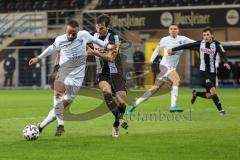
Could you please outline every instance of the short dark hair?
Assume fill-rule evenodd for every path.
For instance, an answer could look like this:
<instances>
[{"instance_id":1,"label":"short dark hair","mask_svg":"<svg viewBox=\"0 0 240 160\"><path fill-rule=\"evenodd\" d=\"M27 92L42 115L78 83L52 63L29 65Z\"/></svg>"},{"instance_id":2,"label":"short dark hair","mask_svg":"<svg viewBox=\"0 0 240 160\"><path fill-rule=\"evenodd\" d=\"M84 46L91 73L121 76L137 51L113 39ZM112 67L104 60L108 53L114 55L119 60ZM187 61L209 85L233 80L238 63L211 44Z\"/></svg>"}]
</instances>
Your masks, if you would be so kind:
<instances>
[{"instance_id":1,"label":"short dark hair","mask_svg":"<svg viewBox=\"0 0 240 160\"><path fill-rule=\"evenodd\" d=\"M172 26L177 26L179 29L179 25L175 23L173 23L169 25L169 27Z\"/></svg>"},{"instance_id":2,"label":"short dark hair","mask_svg":"<svg viewBox=\"0 0 240 160\"><path fill-rule=\"evenodd\" d=\"M103 24L104 23L107 28L110 24L110 16L107 14L102 14L98 16L96 22L98 24Z\"/></svg>"},{"instance_id":3,"label":"short dark hair","mask_svg":"<svg viewBox=\"0 0 240 160\"><path fill-rule=\"evenodd\" d=\"M79 27L79 25L77 21L73 20L72 20L68 22L67 25L72 27L75 28Z\"/></svg>"},{"instance_id":4,"label":"short dark hair","mask_svg":"<svg viewBox=\"0 0 240 160\"><path fill-rule=\"evenodd\" d=\"M213 31L211 27L207 27L203 29L202 32L206 32L209 31L212 35Z\"/></svg>"}]
</instances>

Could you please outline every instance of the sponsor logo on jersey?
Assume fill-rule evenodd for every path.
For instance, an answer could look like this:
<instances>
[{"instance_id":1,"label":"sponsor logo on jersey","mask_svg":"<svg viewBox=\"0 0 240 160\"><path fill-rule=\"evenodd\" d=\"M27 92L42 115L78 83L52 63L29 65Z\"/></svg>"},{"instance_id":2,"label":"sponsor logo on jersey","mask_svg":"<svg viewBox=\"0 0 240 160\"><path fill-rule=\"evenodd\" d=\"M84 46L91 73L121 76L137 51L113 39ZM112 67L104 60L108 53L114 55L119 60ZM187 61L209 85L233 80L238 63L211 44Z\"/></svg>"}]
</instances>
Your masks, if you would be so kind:
<instances>
[{"instance_id":1,"label":"sponsor logo on jersey","mask_svg":"<svg viewBox=\"0 0 240 160\"><path fill-rule=\"evenodd\" d=\"M200 51L205 53L208 54L214 54L216 53L212 50L208 48L201 48Z\"/></svg>"}]
</instances>

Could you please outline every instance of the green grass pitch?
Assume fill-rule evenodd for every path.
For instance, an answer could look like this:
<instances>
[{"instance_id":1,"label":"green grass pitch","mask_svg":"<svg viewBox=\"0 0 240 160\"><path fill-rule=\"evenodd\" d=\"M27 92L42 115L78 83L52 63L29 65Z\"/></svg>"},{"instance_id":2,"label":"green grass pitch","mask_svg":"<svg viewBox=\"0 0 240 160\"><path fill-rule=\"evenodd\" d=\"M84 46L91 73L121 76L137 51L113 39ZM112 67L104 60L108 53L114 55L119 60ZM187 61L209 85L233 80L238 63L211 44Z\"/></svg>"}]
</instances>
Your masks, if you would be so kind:
<instances>
[{"instance_id":1,"label":"green grass pitch","mask_svg":"<svg viewBox=\"0 0 240 160\"><path fill-rule=\"evenodd\" d=\"M65 122L65 129L66 131L62 137L54 137L54 133L56 128L56 121L47 127L36 141L25 141L22 136L22 129L28 124L36 124L42 120L47 114L52 105L52 90L0 90L0 160L41 160L46 159L50 160L54 159L65 160L110 160L114 159L133 160L167 160L174 159L191 160L195 159L224 160L236 160L240 158L240 89L219 89L218 94L227 113L225 117L218 115L217 111L212 101L198 98L195 105L190 105L191 91L189 88L180 88L178 103L185 111L184 113L172 115L168 112L170 101L170 93L154 97L139 106L135 113L141 113L139 117L132 118L129 122L129 134L125 134L123 129L120 130L120 137L116 139L111 138L111 133L112 115L109 113L95 119L87 121L78 121L74 122L70 121ZM101 103L101 99L96 99L93 97L79 96L72 106L71 111L75 113L85 112ZM180 116L180 119L165 118L153 119L144 118L144 114L155 113L163 113L167 116Z\"/></svg>"}]
</instances>

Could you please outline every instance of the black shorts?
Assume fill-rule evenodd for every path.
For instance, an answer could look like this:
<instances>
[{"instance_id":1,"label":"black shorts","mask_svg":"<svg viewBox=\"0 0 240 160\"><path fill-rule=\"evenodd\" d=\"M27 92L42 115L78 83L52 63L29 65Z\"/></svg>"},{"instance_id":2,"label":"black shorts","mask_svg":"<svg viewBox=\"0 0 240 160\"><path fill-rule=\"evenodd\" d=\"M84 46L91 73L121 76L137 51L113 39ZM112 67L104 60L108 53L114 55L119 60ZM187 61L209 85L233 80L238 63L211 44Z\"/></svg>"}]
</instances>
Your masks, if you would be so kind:
<instances>
[{"instance_id":1,"label":"black shorts","mask_svg":"<svg viewBox=\"0 0 240 160\"><path fill-rule=\"evenodd\" d=\"M111 75L99 74L98 77L98 83L102 82L100 81L105 81L107 82L111 85L112 91L114 94L119 91L127 91L126 88L126 81L122 76L118 74L114 75L113 74Z\"/></svg>"},{"instance_id":2,"label":"black shorts","mask_svg":"<svg viewBox=\"0 0 240 160\"><path fill-rule=\"evenodd\" d=\"M209 92L212 87L216 87L216 73L211 73L203 71L200 71L200 75L202 80L202 86L206 88L207 92Z\"/></svg>"}]
</instances>

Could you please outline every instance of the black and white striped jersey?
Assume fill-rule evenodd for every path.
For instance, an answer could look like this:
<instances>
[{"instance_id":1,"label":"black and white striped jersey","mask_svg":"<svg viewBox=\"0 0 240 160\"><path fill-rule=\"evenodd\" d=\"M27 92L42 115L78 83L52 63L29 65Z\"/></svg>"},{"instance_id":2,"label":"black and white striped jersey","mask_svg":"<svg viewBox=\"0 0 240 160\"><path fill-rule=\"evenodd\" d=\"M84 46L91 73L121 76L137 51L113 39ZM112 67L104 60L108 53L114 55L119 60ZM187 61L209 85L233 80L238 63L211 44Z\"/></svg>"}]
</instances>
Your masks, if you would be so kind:
<instances>
[{"instance_id":1,"label":"black and white striped jersey","mask_svg":"<svg viewBox=\"0 0 240 160\"><path fill-rule=\"evenodd\" d=\"M187 44L172 48L172 51L182 50L183 49L187 49L198 48L200 53L200 70L212 73L216 73L216 67L215 62L216 64L216 57L218 53L220 57L223 62L227 62L226 52L225 51L222 45L218 41L214 40L211 42L207 42L203 40L195 42Z\"/></svg>"},{"instance_id":2,"label":"black and white striped jersey","mask_svg":"<svg viewBox=\"0 0 240 160\"><path fill-rule=\"evenodd\" d=\"M95 56L96 61L97 65L97 74L103 74L107 75L114 74L118 74L122 75L123 71L122 70L122 65L121 58L119 54L118 53L114 61L106 61L102 59L99 57ZM115 43L114 35L116 35L116 33L114 31L110 30L108 30L108 33L104 36L100 36L99 33L96 32L92 33L93 37L101 40L108 43ZM102 47L96 44L93 44L94 48L94 50L96 50L100 52L105 52L105 51L104 47Z\"/></svg>"}]
</instances>

